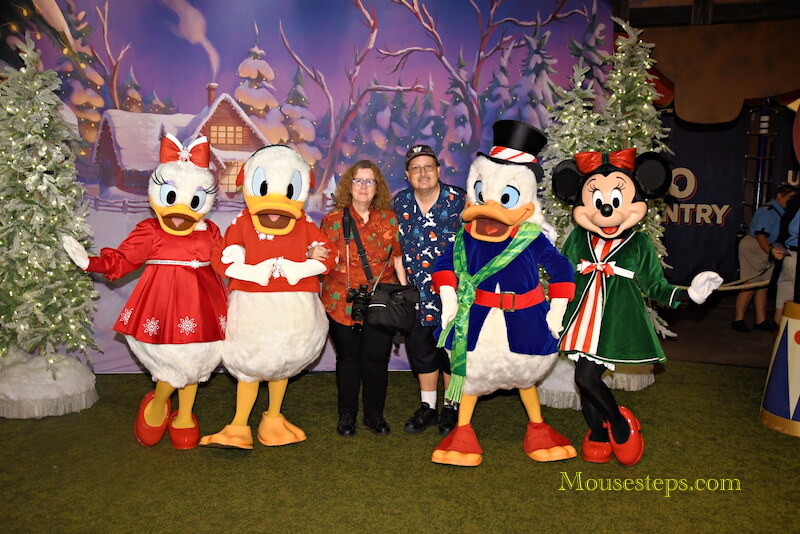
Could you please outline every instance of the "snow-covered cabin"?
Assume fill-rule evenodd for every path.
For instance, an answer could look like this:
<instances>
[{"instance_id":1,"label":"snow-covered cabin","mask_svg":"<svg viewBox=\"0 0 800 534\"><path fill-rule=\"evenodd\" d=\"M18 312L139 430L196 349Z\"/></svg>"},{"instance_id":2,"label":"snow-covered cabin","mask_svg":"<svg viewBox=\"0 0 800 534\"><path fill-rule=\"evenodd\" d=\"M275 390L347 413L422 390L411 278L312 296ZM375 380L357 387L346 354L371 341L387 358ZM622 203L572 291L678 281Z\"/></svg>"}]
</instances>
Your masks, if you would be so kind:
<instances>
[{"instance_id":1,"label":"snow-covered cabin","mask_svg":"<svg viewBox=\"0 0 800 534\"><path fill-rule=\"evenodd\" d=\"M137 113L120 110L106 110L101 120L98 139L94 146L93 161L99 168L99 185L101 194L112 187L128 192L146 196L149 176L159 163L159 146L161 137L167 132L174 135L186 145L200 135L206 135L211 147L211 169L220 184L220 192L229 197L235 196L236 190L235 182L241 166L254 151L270 143L235 100L226 92L215 98L216 84L208 84L208 105L197 115L177 113L170 114Z\"/></svg>"}]
</instances>

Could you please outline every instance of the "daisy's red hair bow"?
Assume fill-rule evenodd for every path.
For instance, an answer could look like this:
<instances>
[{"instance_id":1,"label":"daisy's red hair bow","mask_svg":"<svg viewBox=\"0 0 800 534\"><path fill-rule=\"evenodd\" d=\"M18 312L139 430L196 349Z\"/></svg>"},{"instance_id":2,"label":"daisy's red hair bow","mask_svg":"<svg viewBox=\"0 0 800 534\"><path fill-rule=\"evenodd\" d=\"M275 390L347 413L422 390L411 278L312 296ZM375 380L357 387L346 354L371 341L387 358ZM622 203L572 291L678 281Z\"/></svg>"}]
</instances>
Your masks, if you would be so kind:
<instances>
[{"instance_id":1,"label":"daisy's red hair bow","mask_svg":"<svg viewBox=\"0 0 800 534\"><path fill-rule=\"evenodd\" d=\"M603 163L608 163L615 167L632 172L635 170L636 154L636 148L629 148L609 153L605 153L594 151L581 152L574 155L574 160L579 171L583 174L588 174L600 167Z\"/></svg>"},{"instance_id":2,"label":"daisy's red hair bow","mask_svg":"<svg viewBox=\"0 0 800 534\"><path fill-rule=\"evenodd\" d=\"M204 168L208 168L210 159L210 149L208 141L206 137L202 136L194 140L191 144L186 147L172 134L167 133L161 138L160 155L160 163L165 163L173 161L183 161L190 162L199 167Z\"/></svg>"}]
</instances>

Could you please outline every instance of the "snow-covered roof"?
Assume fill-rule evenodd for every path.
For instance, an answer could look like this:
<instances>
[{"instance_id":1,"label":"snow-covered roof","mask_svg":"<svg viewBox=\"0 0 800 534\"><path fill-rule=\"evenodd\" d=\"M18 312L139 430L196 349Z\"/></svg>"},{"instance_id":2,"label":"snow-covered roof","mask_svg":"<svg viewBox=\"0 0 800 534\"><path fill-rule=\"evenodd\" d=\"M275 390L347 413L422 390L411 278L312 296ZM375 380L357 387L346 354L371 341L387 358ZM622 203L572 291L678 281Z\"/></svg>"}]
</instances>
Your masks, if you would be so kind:
<instances>
[{"instance_id":1,"label":"snow-covered roof","mask_svg":"<svg viewBox=\"0 0 800 534\"><path fill-rule=\"evenodd\" d=\"M245 151L223 150L217 149L212 146L211 148L211 152L223 165L228 162L234 161L243 163L252 155L252 151Z\"/></svg>"},{"instance_id":2,"label":"snow-covered roof","mask_svg":"<svg viewBox=\"0 0 800 534\"><path fill-rule=\"evenodd\" d=\"M114 140L113 147L119 164L122 169L128 171L152 171L159 163L159 143L162 132L170 132L183 142L188 138L182 136L182 131L196 116L189 114L167 114L137 113L120 110L113 109L104 111L99 130L103 132L103 125L107 124ZM95 144L94 152L92 160L96 162L98 144Z\"/></svg>"},{"instance_id":3,"label":"snow-covered roof","mask_svg":"<svg viewBox=\"0 0 800 534\"><path fill-rule=\"evenodd\" d=\"M100 125L101 131L107 122L112 135L114 151L121 169L125 171L152 171L159 163L159 144L161 136L165 133L171 133L183 143L194 139L199 135L202 128L223 101L228 102L242 120L265 146L271 144L240 106L229 94L223 93L197 115L187 114L168 114L138 113L112 109L104 111ZM247 159L240 156L246 152L217 150L212 147L213 152L220 156L219 161L223 162L227 160L243 161ZM98 142L94 148L92 161L96 162Z\"/></svg>"},{"instance_id":4,"label":"snow-covered roof","mask_svg":"<svg viewBox=\"0 0 800 534\"><path fill-rule=\"evenodd\" d=\"M185 126L180 135L175 136L182 140L194 138L199 133L201 128L214 113L221 103L224 101L229 103L243 122L245 122L257 136L264 146L271 144L263 134L259 130L248 115L244 111L238 103L227 93L223 93L218 97L208 106L201 111L190 123Z\"/></svg>"}]
</instances>

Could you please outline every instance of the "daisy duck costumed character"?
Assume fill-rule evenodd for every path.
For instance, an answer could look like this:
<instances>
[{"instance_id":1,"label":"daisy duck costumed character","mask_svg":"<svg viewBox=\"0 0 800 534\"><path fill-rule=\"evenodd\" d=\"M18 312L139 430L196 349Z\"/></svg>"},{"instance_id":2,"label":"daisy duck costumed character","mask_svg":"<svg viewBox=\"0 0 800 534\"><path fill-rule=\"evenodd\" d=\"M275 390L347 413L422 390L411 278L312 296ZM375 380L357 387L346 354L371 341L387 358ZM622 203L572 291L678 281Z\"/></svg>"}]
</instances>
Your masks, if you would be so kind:
<instances>
[{"instance_id":1,"label":"daisy duck costumed character","mask_svg":"<svg viewBox=\"0 0 800 534\"><path fill-rule=\"evenodd\" d=\"M502 389L518 388L529 419L523 443L525 453L536 461L553 461L576 457L576 452L568 440L543 421L536 385L551 369L557 358L557 339L568 300L574 296L573 270L568 260L557 251L540 229L544 220L537 197L537 181L543 174L536 156L546 143L544 133L522 122L505 120L494 124L494 146L488 155L479 153L470 168L467 184L467 204L461 218L467 223L437 262L433 282L442 299L442 334L439 341L449 350L452 372L446 398L460 404L457 427L435 448L432 462L464 466L476 466L482 462L482 450L470 422L478 397ZM539 265L545 268L550 277L548 304L539 278Z\"/></svg>"},{"instance_id":2,"label":"daisy duck costumed character","mask_svg":"<svg viewBox=\"0 0 800 534\"><path fill-rule=\"evenodd\" d=\"M674 307L689 298L700 305L723 280L714 272L703 272L695 276L687 292L665 281L662 267L649 237L633 228L645 217L648 208L646 199L662 197L671 183L671 166L661 154L649 152L636 156L636 149L632 148L611 153L583 152L560 164L554 169L553 189L557 198L573 206L573 218L577 227L569 234L562 251L576 271L576 299L571 302L564 317L566 321L559 348L576 362L575 379L588 428L582 443L582 457L588 462L607 463L613 455L622 465L634 465L641 459L644 449L639 421L630 410L617 404L611 391L600 378L606 369L614 369L616 364L652 364L666 360L641 296Z\"/></svg>"},{"instance_id":3,"label":"daisy duck costumed character","mask_svg":"<svg viewBox=\"0 0 800 534\"><path fill-rule=\"evenodd\" d=\"M134 427L136 437L142 445L152 446L158 443L167 431L173 448L190 449L197 446L200 436L199 424L192 412L198 382L205 381L220 362L226 319L226 292L223 282L209 264L213 246L220 238L220 231L214 223L203 218L213 205L217 186L209 169L209 146L205 137L200 137L185 148L173 135L167 134L161 138L160 163L151 175L148 188L149 201L156 217L143 220L117 248L102 248L99 256L89 256L81 244L69 236L62 236L63 246L74 262L85 271L101 273L113 281L145 265L139 280L114 326L114 330L124 335L131 350L152 376L157 385L141 402ZM170 397L177 388L180 408L172 413Z\"/></svg>"},{"instance_id":4,"label":"daisy duck costumed character","mask_svg":"<svg viewBox=\"0 0 800 534\"><path fill-rule=\"evenodd\" d=\"M268 381L269 401L268 410L262 414L257 434L259 442L270 447L305 441L306 434L281 414L281 407L289 379L305 368L320 355L326 339L328 322L319 297L320 286L317 275L328 273L337 261L333 253L322 261L307 258L309 248L326 245L327 239L302 209L313 184L311 169L298 153L286 146L274 145L259 149L245 162L236 183L242 186L247 207L234 219L221 242L215 247L212 263L217 271L229 278L230 297L223 363L238 381L234 419L219 432L202 438L200 445L252 450L253 440L248 421L262 381Z\"/></svg>"}]
</instances>

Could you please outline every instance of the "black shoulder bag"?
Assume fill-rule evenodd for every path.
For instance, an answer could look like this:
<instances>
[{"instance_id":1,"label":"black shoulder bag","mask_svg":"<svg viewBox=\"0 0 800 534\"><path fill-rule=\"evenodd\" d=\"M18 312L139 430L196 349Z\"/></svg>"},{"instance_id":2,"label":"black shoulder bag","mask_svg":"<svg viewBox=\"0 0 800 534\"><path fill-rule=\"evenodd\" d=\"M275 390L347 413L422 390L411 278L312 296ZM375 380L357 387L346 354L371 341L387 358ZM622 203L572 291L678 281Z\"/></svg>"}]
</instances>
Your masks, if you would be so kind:
<instances>
[{"instance_id":1,"label":"black shoulder bag","mask_svg":"<svg viewBox=\"0 0 800 534\"><path fill-rule=\"evenodd\" d=\"M352 223L349 207L343 209L343 229L346 246L349 246L350 235L355 241L356 245L367 280L372 281L366 313L366 323L376 327L389 333L408 333L416 320L416 311L420 300L419 291L415 286L384 283L380 282L381 277L391 259L391 249L381 272L374 278L356 225Z\"/></svg>"}]
</instances>

